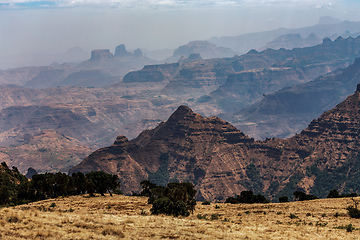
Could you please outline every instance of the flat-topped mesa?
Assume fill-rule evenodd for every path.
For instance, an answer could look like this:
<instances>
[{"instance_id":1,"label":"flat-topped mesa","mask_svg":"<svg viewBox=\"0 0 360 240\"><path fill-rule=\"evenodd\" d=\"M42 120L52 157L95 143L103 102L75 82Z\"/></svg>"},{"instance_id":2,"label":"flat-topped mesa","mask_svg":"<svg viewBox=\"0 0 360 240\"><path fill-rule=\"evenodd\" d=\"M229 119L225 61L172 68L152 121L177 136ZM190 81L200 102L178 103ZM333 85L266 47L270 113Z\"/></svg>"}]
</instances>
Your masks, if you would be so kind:
<instances>
[{"instance_id":1,"label":"flat-topped mesa","mask_svg":"<svg viewBox=\"0 0 360 240\"><path fill-rule=\"evenodd\" d=\"M91 56L90 61L99 61L103 59L110 59L114 58L114 56L110 51L109 49L97 49L99 50L94 50L91 52Z\"/></svg>"}]
</instances>

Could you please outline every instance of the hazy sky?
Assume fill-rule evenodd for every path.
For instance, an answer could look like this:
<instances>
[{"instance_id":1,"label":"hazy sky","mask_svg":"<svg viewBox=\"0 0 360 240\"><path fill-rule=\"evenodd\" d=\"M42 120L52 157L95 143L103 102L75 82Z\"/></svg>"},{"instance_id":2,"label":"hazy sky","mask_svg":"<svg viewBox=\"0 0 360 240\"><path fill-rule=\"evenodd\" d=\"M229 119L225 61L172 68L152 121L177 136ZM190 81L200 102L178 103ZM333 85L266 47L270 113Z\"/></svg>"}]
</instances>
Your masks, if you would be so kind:
<instances>
[{"instance_id":1,"label":"hazy sky","mask_svg":"<svg viewBox=\"0 0 360 240\"><path fill-rule=\"evenodd\" d=\"M215 36L233 36L245 33L276 29L281 27L292 28L314 25L321 16L330 16L346 20L360 21L360 1L356 0L180 0L80 0L39 1L27 0L0 0L0 68L8 67L6 61L13 56L20 56L35 53L41 54L66 52L70 48L78 46L87 51L94 49L107 48L114 52L115 47L119 44L124 43L128 49L143 48L151 49L174 48L187 43L192 40L205 40Z\"/></svg>"}]
</instances>

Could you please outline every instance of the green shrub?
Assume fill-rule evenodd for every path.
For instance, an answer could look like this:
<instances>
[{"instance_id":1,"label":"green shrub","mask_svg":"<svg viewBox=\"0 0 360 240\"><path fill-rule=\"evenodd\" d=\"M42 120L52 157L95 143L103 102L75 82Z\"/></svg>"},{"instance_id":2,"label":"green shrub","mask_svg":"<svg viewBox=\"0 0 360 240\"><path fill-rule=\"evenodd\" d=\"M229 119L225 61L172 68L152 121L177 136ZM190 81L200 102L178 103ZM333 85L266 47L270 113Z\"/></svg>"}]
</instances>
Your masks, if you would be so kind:
<instances>
[{"instance_id":1,"label":"green shrub","mask_svg":"<svg viewBox=\"0 0 360 240\"><path fill-rule=\"evenodd\" d=\"M332 189L334 190L331 190L327 196L327 198L343 198L352 197L356 197L359 196L355 193L341 194L339 194L339 193L336 189Z\"/></svg>"},{"instance_id":2,"label":"green shrub","mask_svg":"<svg viewBox=\"0 0 360 240\"><path fill-rule=\"evenodd\" d=\"M346 227L346 231L349 232L351 232L356 229L351 225L353 224L348 224Z\"/></svg>"},{"instance_id":3,"label":"green shrub","mask_svg":"<svg viewBox=\"0 0 360 240\"><path fill-rule=\"evenodd\" d=\"M351 206L349 206L345 209L348 210L348 213L351 218L355 218L359 219L360 217L360 210L357 208L358 202L352 198L353 204L355 205Z\"/></svg>"},{"instance_id":4,"label":"green shrub","mask_svg":"<svg viewBox=\"0 0 360 240\"><path fill-rule=\"evenodd\" d=\"M279 197L279 201L280 203L289 202L289 200L287 196L281 196L283 197Z\"/></svg>"},{"instance_id":5,"label":"green shrub","mask_svg":"<svg viewBox=\"0 0 360 240\"><path fill-rule=\"evenodd\" d=\"M359 219L360 217L360 210L354 207L347 207L348 213L351 218L355 218Z\"/></svg>"},{"instance_id":6,"label":"green shrub","mask_svg":"<svg viewBox=\"0 0 360 240\"><path fill-rule=\"evenodd\" d=\"M210 205L211 204L210 201L204 201L203 200L202 205Z\"/></svg>"},{"instance_id":7,"label":"green shrub","mask_svg":"<svg viewBox=\"0 0 360 240\"><path fill-rule=\"evenodd\" d=\"M207 219L207 215L206 214L204 215L198 214L197 217L199 219L205 219L206 220Z\"/></svg>"},{"instance_id":8,"label":"green shrub","mask_svg":"<svg viewBox=\"0 0 360 240\"><path fill-rule=\"evenodd\" d=\"M167 197L161 197L163 198L156 199L153 204L153 206L151 209L151 213L156 215L159 214L172 215L176 217L181 215L182 216L189 216L190 214L191 213L187 210L186 205L185 203L180 201L174 202L170 199Z\"/></svg>"},{"instance_id":9,"label":"green shrub","mask_svg":"<svg viewBox=\"0 0 360 240\"><path fill-rule=\"evenodd\" d=\"M152 204L151 213L156 215L159 214L163 214L177 216L188 216L195 210L196 200L194 199L196 192L192 183L175 183L177 182L168 183L166 187L162 186L158 186L154 184L149 181L144 181L140 184L142 184L143 190L140 194L141 195L149 196L148 203Z\"/></svg>"},{"instance_id":10,"label":"green shrub","mask_svg":"<svg viewBox=\"0 0 360 240\"><path fill-rule=\"evenodd\" d=\"M296 191L292 194L294 195L294 199L298 201L302 201L311 200L318 199L318 197L314 195L303 193L305 192L300 191Z\"/></svg>"},{"instance_id":11,"label":"green shrub","mask_svg":"<svg viewBox=\"0 0 360 240\"><path fill-rule=\"evenodd\" d=\"M243 203L269 203L269 199L268 201L263 195L257 194L259 195L254 195L252 191L242 191L240 195L238 195L235 197L230 197L226 199L225 203L230 203L234 204Z\"/></svg>"},{"instance_id":12,"label":"green shrub","mask_svg":"<svg viewBox=\"0 0 360 240\"><path fill-rule=\"evenodd\" d=\"M335 189L333 189L328 193L327 198L339 198L340 196L339 192Z\"/></svg>"},{"instance_id":13,"label":"green shrub","mask_svg":"<svg viewBox=\"0 0 360 240\"><path fill-rule=\"evenodd\" d=\"M290 216L288 216L292 219L294 219L298 218L298 216L294 214L290 214Z\"/></svg>"}]
</instances>

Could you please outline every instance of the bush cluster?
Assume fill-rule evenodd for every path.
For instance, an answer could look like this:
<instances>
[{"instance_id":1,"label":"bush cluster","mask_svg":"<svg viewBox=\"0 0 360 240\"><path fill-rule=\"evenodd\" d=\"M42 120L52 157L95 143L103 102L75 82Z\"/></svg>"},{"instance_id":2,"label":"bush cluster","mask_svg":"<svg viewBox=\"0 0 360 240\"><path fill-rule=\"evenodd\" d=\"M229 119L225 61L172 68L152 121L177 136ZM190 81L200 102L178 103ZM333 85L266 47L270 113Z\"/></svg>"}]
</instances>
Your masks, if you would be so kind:
<instances>
[{"instance_id":1,"label":"bush cluster","mask_svg":"<svg viewBox=\"0 0 360 240\"><path fill-rule=\"evenodd\" d=\"M304 201L318 199L318 197L314 195L303 193L305 192L300 191L296 191L292 194L294 195L294 200L297 201Z\"/></svg>"},{"instance_id":2,"label":"bush cluster","mask_svg":"<svg viewBox=\"0 0 360 240\"><path fill-rule=\"evenodd\" d=\"M265 196L259 194L255 195L254 195L252 191L242 191L240 195L238 195L235 197L230 197L226 199L225 203L230 203L234 204L241 203L269 203L270 201L264 197Z\"/></svg>"},{"instance_id":3,"label":"bush cluster","mask_svg":"<svg viewBox=\"0 0 360 240\"><path fill-rule=\"evenodd\" d=\"M339 194L339 192L335 189L333 189L328 193L327 198L341 198L352 197L356 197L359 196L355 193L343 194Z\"/></svg>"},{"instance_id":4,"label":"bush cluster","mask_svg":"<svg viewBox=\"0 0 360 240\"><path fill-rule=\"evenodd\" d=\"M108 192L111 194L114 193L120 193L120 184L118 176L105 173L101 171L94 172L90 172L86 174L79 172L72 174L72 176L60 172L56 173L34 174L31 180L28 180L24 175L20 174L17 168L9 169L5 162L1 163L0 180L0 205L16 205L51 198L55 198L60 196L77 195L87 193L91 194L98 193L102 195Z\"/></svg>"},{"instance_id":5,"label":"bush cluster","mask_svg":"<svg viewBox=\"0 0 360 240\"><path fill-rule=\"evenodd\" d=\"M151 213L156 215L161 214L177 216L189 216L195 209L196 202L195 197L196 191L193 184L185 182L183 183L175 183L177 182L168 183L166 187L164 186L158 186L154 184L147 180L140 182L143 189L139 195L149 197L148 202L150 204L152 204Z\"/></svg>"},{"instance_id":6,"label":"bush cluster","mask_svg":"<svg viewBox=\"0 0 360 240\"><path fill-rule=\"evenodd\" d=\"M346 211L347 209L349 215L351 218L355 218L360 219L360 211L357 206L359 202L357 201L353 198L352 197L353 205L352 207L351 205L346 208Z\"/></svg>"}]
</instances>

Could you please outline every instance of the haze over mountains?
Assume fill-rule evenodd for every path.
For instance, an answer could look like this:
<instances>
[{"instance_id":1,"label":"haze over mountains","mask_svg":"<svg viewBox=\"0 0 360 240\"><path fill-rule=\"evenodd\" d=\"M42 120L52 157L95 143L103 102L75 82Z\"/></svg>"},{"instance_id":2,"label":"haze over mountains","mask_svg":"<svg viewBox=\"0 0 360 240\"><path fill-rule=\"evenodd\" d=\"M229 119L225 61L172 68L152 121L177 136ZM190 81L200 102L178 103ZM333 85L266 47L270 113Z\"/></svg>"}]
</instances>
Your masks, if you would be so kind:
<instances>
[{"instance_id":1,"label":"haze over mountains","mask_svg":"<svg viewBox=\"0 0 360 240\"><path fill-rule=\"evenodd\" d=\"M124 192L128 194L139 189L141 180L149 179L161 184L169 180L193 181L199 191L198 199L222 200L248 189L276 198L281 195L292 195L291 189L297 188L323 196L328 189L323 187L323 180L318 176L335 170L350 172L330 187L341 186L341 190L358 191L357 187L349 183L357 173L347 167L357 159L358 141L356 134L358 115L350 109L357 107L358 92L339 107L325 114L306 128L312 120L317 118L325 111L333 108L353 92L359 82L360 56L360 23L323 19L319 25L290 32L278 31L276 36L258 33L266 42L257 44L256 49L266 46L264 51L247 49L246 54L240 55L238 50L205 41L193 41L178 48L164 63L148 58L145 52L139 49L128 51L123 43L118 45L114 51L107 49L94 49L86 60L78 63L67 63L38 67L25 67L0 71L0 159L24 172L31 166L39 171L78 171L103 170L120 175ZM251 43L254 34L240 37ZM283 141L272 137L289 137ZM93 151L80 165L74 167ZM324 139L329 139L328 143L321 144ZM323 154L332 151L331 155Z\"/></svg>"},{"instance_id":2,"label":"haze over mountains","mask_svg":"<svg viewBox=\"0 0 360 240\"><path fill-rule=\"evenodd\" d=\"M345 37L352 36L358 36L360 32L359 26L357 22L345 21L329 17L321 17L317 25L302 28L290 29L282 28L270 31L254 33L245 34L237 36L219 37L213 37L210 41L218 46L228 47L240 53L244 53L248 51L248 49L255 49L264 50L267 46L274 47L273 43L285 38L288 36L295 36L292 34L297 34L304 38L309 38L315 43L316 37L320 39L327 37L331 38L333 40L342 35ZM282 48L291 49L295 47L304 47L296 41L292 43L286 43L282 46L275 46L277 48L284 47Z\"/></svg>"}]
</instances>

